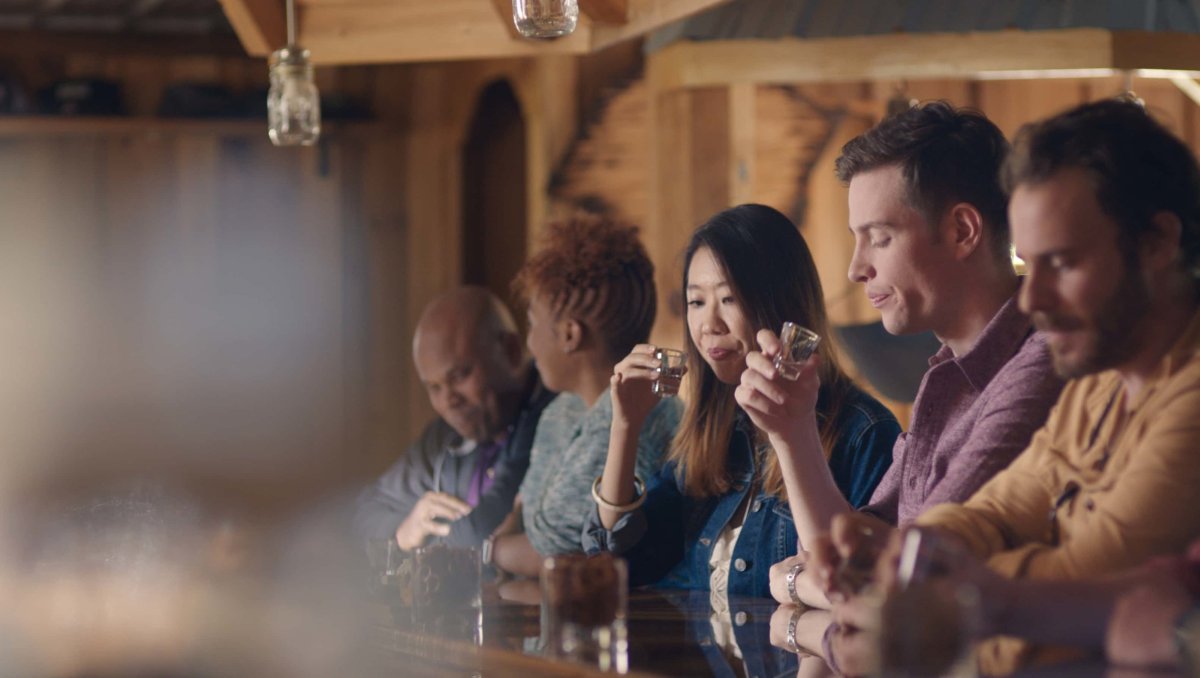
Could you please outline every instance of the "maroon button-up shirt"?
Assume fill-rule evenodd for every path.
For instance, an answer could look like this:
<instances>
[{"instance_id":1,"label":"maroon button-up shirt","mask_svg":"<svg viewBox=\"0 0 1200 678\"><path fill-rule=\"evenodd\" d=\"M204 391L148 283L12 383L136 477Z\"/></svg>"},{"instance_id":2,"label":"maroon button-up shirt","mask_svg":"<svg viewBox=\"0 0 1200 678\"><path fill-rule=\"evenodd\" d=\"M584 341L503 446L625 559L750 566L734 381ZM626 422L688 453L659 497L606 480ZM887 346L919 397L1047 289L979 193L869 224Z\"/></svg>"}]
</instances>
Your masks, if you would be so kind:
<instances>
[{"instance_id":1,"label":"maroon button-up shirt","mask_svg":"<svg viewBox=\"0 0 1200 678\"><path fill-rule=\"evenodd\" d=\"M968 352L956 358L945 344L930 360L930 368L924 376L913 407L909 430L898 437L893 450L893 462L865 510L893 524L907 525L928 508L944 502L961 503L1025 449L1035 431L1044 424L1065 383L1055 374L1045 337L1034 331L1029 320L1019 311L1015 295L1003 305Z\"/></svg>"}]
</instances>

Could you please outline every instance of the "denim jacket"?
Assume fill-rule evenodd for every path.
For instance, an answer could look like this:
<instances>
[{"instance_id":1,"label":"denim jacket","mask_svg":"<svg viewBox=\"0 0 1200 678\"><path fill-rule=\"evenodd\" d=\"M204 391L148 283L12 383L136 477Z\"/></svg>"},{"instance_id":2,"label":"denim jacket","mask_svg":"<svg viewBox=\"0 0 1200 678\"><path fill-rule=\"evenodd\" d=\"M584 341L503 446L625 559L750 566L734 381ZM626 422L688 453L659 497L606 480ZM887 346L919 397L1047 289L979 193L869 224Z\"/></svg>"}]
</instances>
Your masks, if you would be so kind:
<instances>
[{"instance_id":1,"label":"denim jacket","mask_svg":"<svg viewBox=\"0 0 1200 678\"><path fill-rule=\"evenodd\" d=\"M590 553L609 551L623 555L628 562L630 586L655 584L661 587L708 590L712 547L752 488L757 488L750 502L733 554L728 583L728 594L769 597L769 567L798 551L798 537L787 503L762 491L759 483L754 482L762 455L770 452L765 448L755 450L752 445L753 426L740 410L726 459L733 488L724 495L711 497L686 496L676 462L668 463L651 484L643 507L621 517L611 530L605 530L595 509L583 529L583 547ZM890 464L892 449L900 427L891 413L876 400L858 390L838 415L841 435L829 461L840 490L856 508L866 503Z\"/></svg>"}]
</instances>

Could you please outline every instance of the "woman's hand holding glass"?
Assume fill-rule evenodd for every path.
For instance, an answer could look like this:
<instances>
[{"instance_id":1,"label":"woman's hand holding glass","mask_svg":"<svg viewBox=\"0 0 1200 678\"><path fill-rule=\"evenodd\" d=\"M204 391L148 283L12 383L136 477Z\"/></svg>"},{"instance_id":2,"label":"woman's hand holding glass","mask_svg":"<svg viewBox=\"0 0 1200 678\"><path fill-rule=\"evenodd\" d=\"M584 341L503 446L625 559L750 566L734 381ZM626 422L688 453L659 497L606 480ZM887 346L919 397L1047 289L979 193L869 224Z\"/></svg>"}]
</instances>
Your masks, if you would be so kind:
<instances>
[{"instance_id":1,"label":"woman's hand holding glass","mask_svg":"<svg viewBox=\"0 0 1200 678\"><path fill-rule=\"evenodd\" d=\"M657 347L647 344L639 344L622 360L614 368L614 372L610 383L613 408L613 425L623 424L636 431L639 430L651 411L661 399L654 391L654 383L659 377L660 360L655 355Z\"/></svg>"},{"instance_id":2,"label":"woman's hand holding glass","mask_svg":"<svg viewBox=\"0 0 1200 678\"><path fill-rule=\"evenodd\" d=\"M801 362L798 374L794 380L787 377L777 368L775 358L782 349L782 344L773 331L764 329L759 331L756 338L761 350L748 353L746 360L747 369L742 374L741 383L735 392L735 399L758 428L767 433L776 449L795 446L805 427L816 429L815 409L820 383L818 374L819 356L815 354Z\"/></svg>"}]
</instances>

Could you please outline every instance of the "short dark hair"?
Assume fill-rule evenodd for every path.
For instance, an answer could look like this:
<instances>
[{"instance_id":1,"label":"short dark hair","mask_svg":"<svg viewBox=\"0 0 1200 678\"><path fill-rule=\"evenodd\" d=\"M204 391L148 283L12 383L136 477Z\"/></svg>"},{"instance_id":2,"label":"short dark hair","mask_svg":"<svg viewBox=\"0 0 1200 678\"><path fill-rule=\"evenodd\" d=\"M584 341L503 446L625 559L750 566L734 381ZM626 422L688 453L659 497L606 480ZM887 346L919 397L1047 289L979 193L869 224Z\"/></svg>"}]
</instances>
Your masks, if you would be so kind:
<instances>
[{"instance_id":1,"label":"short dark hair","mask_svg":"<svg viewBox=\"0 0 1200 678\"><path fill-rule=\"evenodd\" d=\"M1132 252L1155 214L1166 211L1177 216L1182 224L1180 243L1185 267L1194 273L1200 266L1200 168L1195 157L1188 147L1154 119L1136 102L1118 99L1109 99L1082 105L1045 120L1024 126L1018 134L1012 154L1004 166L1002 176L1004 188L1010 193L1020 184L1035 184L1046 180L1064 168L1077 168L1090 175L1100 208L1118 224L1120 241Z\"/></svg>"},{"instance_id":2,"label":"short dark hair","mask_svg":"<svg viewBox=\"0 0 1200 678\"><path fill-rule=\"evenodd\" d=\"M549 224L545 234L543 247L524 264L513 283L515 290L527 300L537 294L546 294L553 312L575 318L597 336L603 349L614 362L626 356L637 344L646 342L655 319L657 303L653 264L638 236L638 228L594 214L576 213L568 221Z\"/></svg>"},{"instance_id":3,"label":"short dark hair","mask_svg":"<svg viewBox=\"0 0 1200 678\"><path fill-rule=\"evenodd\" d=\"M996 258L1009 259L1010 240L1007 215L1007 197L1000 184L999 172L1010 146L999 128L980 112L956 107L944 101L932 101L889 116L873 128L846 143L836 163L836 172L840 181L848 184L856 174L887 166L900 166L906 186L907 202L924 217L931 227L935 227L947 208L958 202L965 202L974 206L982 215Z\"/></svg>"}]
</instances>

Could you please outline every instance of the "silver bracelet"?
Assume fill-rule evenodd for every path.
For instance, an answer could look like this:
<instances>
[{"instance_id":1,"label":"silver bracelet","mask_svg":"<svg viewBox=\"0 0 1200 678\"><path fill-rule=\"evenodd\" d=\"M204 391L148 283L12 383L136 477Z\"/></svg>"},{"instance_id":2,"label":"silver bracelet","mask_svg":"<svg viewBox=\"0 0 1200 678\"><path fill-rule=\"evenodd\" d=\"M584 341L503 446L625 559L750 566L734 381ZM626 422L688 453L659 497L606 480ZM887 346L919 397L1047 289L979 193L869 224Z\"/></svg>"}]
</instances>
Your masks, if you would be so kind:
<instances>
[{"instance_id":1,"label":"silver bracelet","mask_svg":"<svg viewBox=\"0 0 1200 678\"><path fill-rule=\"evenodd\" d=\"M645 486L642 480L635 475L634 480L634 484L635 498L630 503L622 505L613 504L604 499L599 492L599 487L602 480L602 476L598 476L595 480L592 486L592 497L598 506L617 513L628 513L633 511L642 505L646 498Z\"/></svg>"},{"instance_id":2,"label":"silver bracelet","mask_svg":"<svg viewBox=\"0 0 1200 678\"><path fill-rule=\"evenodd\" d=\"M786 638L787 649L794 654L806 654L799 647L796 641L796 633L799 620L802 614L802 608L797 607L793 611L788 623Z\"/></svg>"},{"instance_id":3,"label":"silver bracelet","mask_svg":"<svg viewBox=\"0 0 1200 678\"><path fill-rule=\"evenodd\" d=\"M805 563L801 562L792 566L785 578L787 591L793 604L799 607L804 605L799 597L796 588L796 578L805 568Z\"/></svg>"}]
</instances>

